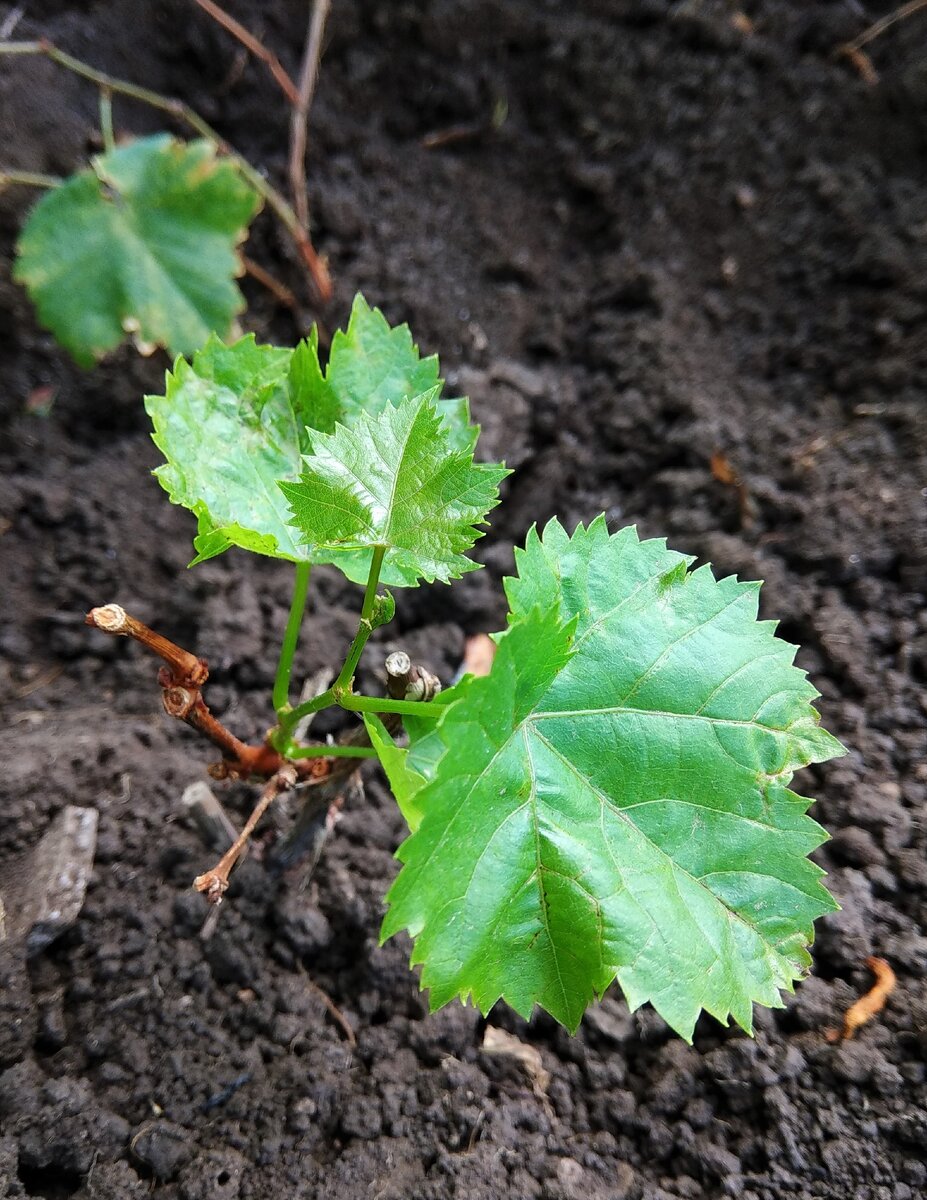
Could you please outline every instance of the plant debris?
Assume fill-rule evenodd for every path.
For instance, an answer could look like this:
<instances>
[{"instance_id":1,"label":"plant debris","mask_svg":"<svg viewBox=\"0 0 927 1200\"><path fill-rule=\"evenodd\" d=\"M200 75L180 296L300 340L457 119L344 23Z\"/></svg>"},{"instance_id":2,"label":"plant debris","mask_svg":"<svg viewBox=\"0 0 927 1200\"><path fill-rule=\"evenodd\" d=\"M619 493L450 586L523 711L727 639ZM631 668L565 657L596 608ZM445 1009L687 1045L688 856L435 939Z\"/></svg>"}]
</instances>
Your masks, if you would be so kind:
<instances>
[{"instance_id":1,"label":"plant debris","mask_svg":"<svg viewBox=\"0 0 927 1200\"><path fill-rule=\"evenodd\" d=\"M880 957L870 956L865 961L865 966L874 974L876 982L873 987L846 1011L842 1030L829 1029L825 1034L828 1041L837 1042L851 1039L857 1029L868 1022L883 1009L888 997L896 987L896 976L892 968L886 960Z\"/></svg>"}]
</instances>

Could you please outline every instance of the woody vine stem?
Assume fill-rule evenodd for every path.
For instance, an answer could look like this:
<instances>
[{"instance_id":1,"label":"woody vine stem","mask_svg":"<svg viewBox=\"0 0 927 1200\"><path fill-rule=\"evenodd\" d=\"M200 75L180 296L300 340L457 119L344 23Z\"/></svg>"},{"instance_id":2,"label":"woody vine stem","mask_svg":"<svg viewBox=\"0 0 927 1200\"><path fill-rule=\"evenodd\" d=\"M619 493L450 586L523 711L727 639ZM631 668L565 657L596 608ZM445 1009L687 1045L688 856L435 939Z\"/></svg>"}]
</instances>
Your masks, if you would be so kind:
<instances>
[{"instance_id":1,"label":"woody vine stem","mask_svg":"<svg viewBox=\"0 0 927 1200\"><path fill-rule=\"evenodd\" d=\"M377 594L385 547L374 548L357 631L342 667L333 684L316 697L294 707L289 700L293 663L306 607L310 575L309 563L296 564L292 599L280 651L272 696L277 722L261 746L243 743L212 715L200 692L208 677L208 664L126 613L115 603L90 610L85 621L104 632L135 639L165 662L158 676L165 711L196 729L222 751L223 760L209 770L215 778L261 777L267 780L260 799L237 840L213 869L198 877L193 885L216 904L228 886L228 876L258 821L275 798L301 780L319 782L331 776L334 762L346 760L340 770L345 776L376 753L362 729L339 744L300 745L293 736L298 725L306 717L334 705L357 713L406 714L435 718L440 714L428 701L438 688L437 681L408 664L399 674L401 686L422 699L364 696L353 692L353 683L359 661L373 630L393 618L394 605L390 594Z\"/></svg>"}]
</instances>

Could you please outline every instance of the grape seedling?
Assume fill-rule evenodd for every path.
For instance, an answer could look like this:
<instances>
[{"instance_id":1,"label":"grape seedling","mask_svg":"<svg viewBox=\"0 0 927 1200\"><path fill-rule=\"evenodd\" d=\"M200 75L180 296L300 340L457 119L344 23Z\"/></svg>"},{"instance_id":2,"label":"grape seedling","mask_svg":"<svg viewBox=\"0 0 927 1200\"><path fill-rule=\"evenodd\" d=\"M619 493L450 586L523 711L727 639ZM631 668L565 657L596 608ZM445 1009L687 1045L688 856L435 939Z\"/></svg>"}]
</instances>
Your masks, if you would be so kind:
<instances>
[{"instance_id":1,"label":"grape seedling","mask_svg":"<svg viewBox=\"0 0 927 1200\"><path fill-rule=\"evenodd\" d=\"M223 750L219 774L264 778L267 786L242 838L196 885L214 900L221 897L246 834L278 793L310 778L343 777L366 757L379 756L410 831L397 854L403 865L387 897L383 938L408 929L433 1008L461 996L488 1010L500 997L526 1017L537 1004L574 1031L587 1005L617 980L632 1008L648 1002L686 1039L702 1010L751 1030L753 1003L775 1006L808 967L814 919L836 907L808 856L826 837L789 784L796 769L842 754L842 746L818 724L814 689L770 621L757 621L759 584L720 579L658 540L641 541L633 527L611 532L602 516L569 532L557 521L529 532L506 587L509 614L489 675L465 678L438 696L424 672L395 668L389 696L360 695L353 687L357 666L372 631L393 617L391 589L454 579L479 565L467 558L508 471L473 459L478 435L464 399L444 398L436 358L421 358L406 327L393 328L358 296L347 329L336 333L323 371L314 335L294 350L213 339L169 374L164 394L146 399L164 464L155 472L172 500L196 514L195 563L236 547L294 563L294 594L272 697L277 722L262 745L245 746L212 716L201 694L206 665L111 606L91 612L90 623L142 640L165 660L161 680L166 708L201 731ZM335 681L312 700L291 703L290 678L312 564L332 564L365 588L358 630ZM364 721L339 744L302 744L296 733L302 719L332 705L360 714ZM407 748L390 733L398 717L406 724Z\"/></svg>"}]
</instances>

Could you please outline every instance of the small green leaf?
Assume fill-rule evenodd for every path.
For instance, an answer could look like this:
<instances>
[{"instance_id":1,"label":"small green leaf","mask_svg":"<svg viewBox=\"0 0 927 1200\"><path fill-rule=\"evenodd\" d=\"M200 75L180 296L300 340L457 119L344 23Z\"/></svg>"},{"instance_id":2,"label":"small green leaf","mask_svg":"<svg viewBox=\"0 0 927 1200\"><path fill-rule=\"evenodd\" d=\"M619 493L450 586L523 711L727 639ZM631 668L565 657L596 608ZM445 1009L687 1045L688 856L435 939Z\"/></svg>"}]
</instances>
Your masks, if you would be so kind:
<instances>
[{"instance_id":1,"label":"small green leaf","mask_svg":"<svg viewBox=\"0 0 927 1200\"><path fill-rule=\"evenodd\" d=\"M197 563L222 552L233 544L255 552L296 561L311 560L289 523L289 513L277 482L282 478L297 479L301 466L301 453L309 447L307 427L318 417L314 405L320 404L326 421L325 397L306 383L305 357L299 370L293 371L293 351L257 344L251 334L228 347L214 337L195 355L191 364L180 358L166 378L165 395L146 397L146 409L154 425L154 441L168 461L154 472L174 503L190 508L198 517L199 531L194 543ZM312 341L306 347L306 357L315 352Z\"/></svg>"},{"instance_id":2,"label":"small green leaf","mask_svg":"<svg viewBox=\"0 0 927 1200\"><path fill-rule=\"evenodd\" d=\"M337 395L325 378L321 369L318 356L318 328L314 324L308 339L303 340L293 351L289 374L289 388L295 407L308 415L307 422L311 427L324 432L332 432L343 415L341 405Z\"/></svg>"},{"instance_id":3,"label":"small green leaf","mask_svg":"<svg viewBox=\"0 0 927 1200\"><path fill-rule=\"evenodd\" d=\"M371 627L375 629L390 623L395 615L395 600L391 592L385 591L375 597L373 608L370 619Z\"/></svg>"},{"instance_id":4,"label":"small green leaf","mask_svg":"<svg viewBox=\"0 0 927 1200\"><path fill-rule=\"evenodd\" d=\"M233 160L217 158L214 145L206 140L184 143L163 134L141 139L92 159L92 169L80 172L39 200L28 218L18 244L15 278L26 286L42 321L81 365L88 366L132 333L140 344L165 346L173 353L192 353L214 331L224 335L245 303L233 280L242 270L236 249L260 205L260 198L240 174Z\"/></svg>"},{"instance_id":5,"label":"small green leaf","mask_svg":"<svg viewBox=\"0 0 927 1200\"><path fill-rule=\"evenodd\" d=\"M370 307L360 293L354 299L347 330L337 330L332 341L326 381L339 400L346 425L363 412L378 413L388 405L397 405L403 400L440 386L438 359L434 354L422 360L406 323L392 328L379 309Z\"/></svg>"},{"instance_id":6,"label":"small green leaf","mask_svg":"<svg viewBox=\"0 0 927 1200\"><path fill-rule=\"evenodd\" d=\"M154 439L168 461L155 472L174 502L186 506L198 516L195 563L208 559L235 545L259 553L295 561L332 562L330 547L317 552L289 525L290 514L276 482L296 483L303 469L302 456L311 450L311 434L334 434L337 424L355 421L364 413L364 396L347 388L371 385L371 413L392 412L405 401L401 394L388 401L384 379L375 384L370 373L369 329L402 334L383 343L402 361L393 362L390 386L402 390L410 379L437 378L436 359L420 360L405 326L391 332L380 314L357 298L349 327L351 339L342 334L335 377L339 392L319 366L317 329L294 350L258 345L251 335L227 347L214 337L188 363L179 360L166 380L165 395L146 397L146 407L154 425ZM435 453L448 453L450 463L470 462L479 427L468 425L467 400L438 400L439 379L428 396L439 416ZM482 483L487 505L476 514L477 502L459 504L461 514L473 508L477 522L495 502L494 482L506 474L503 468L472 467L474 482ZM371 551L338 549L338 564L352 580L366 581ZM395 554L383 575L383 583L416 584L419 576ZM367 365L366 371L348 371L348 358L356 352ZM451 483L453 474L444 463L439 478ZM367 465L360 459L357 472L363 477ZM477 566L461 559L465 571ZM463 548L469 548L477 534L473 533ZM427 496L440 499L433 486Z\"/></svg>"},{"instance_id":7,"label":"small green leaf","mask_svg":"<svg viewBox=\"0 0 927 1200\"><path fill-rule=\"evenodd\" d=\"M371 744L376 751L402 815L413 833L421 822L422 813L416 801L417 795L425 783L425 777L411 768L408 762L408 750L396 745L378 716L367 712L363 716Z\"/></svg>"},{"instance_id":8,"label":"small green leaf","mask_svg":"<svg viewBox=\"0 0 927 1200\"><path fill-rule=\"evenodd\" d=\"M456 449L434 405L437 388L423 395L410 397L375 414L359 413L350 427L340 426L332 434L312 433L312 453L304 457L304 471L298 483L280 483L292 507L294 527L301 533L313 562L334 562L352 581L363 582L367 577L373 547L387 547L381 579L387 585L416 586L421 579L447 581L479 566L463 555L480 535L475 527L498 501L498 483L509 473L502 467L472 463L472 451Z\"/></svg>"},{"instance_id":9,"label":"small green leaf","mask_svg":"<svg viewBox=\"0 0 927 1200\"><path fill-rule=\"evenodd\" d=\"M826 836L805 814L809 802L787 789L795 768L842 754L840 744L821 729L811 702L817 694L793 662L794 648L774 637L774 623L756 621L758 585L715 579L708 568L687 572L687 560L658 542L639 542L633 528L610 536L603 517L569 537L555 521L518 553L519 577L507 583L512 616L489 675L461 682L436 731L445 748L414 798L423 820L398 853L405 865L391 890L383 937L409 929L433 1007L470 995L485 1012L501 997L526 1017L537 1003L574 1030L586 1006L617 978L633 1009L648 1000L687 1039L701 1009L751 1030L753 1002L774 1006L806 969L814 919L835 907L807 856Z\"/></svg>"},{"instance_id":10,"label":"small green leaf","mask_svg":"<svg viewBox=\"0 0 927 1200\"><path fill-rule=\"evenodd\" d=\"M380 310L369 306L360 293L354 300L347 330L337 331L333 337L326 381L340 405L340 421L348 426L363 412L374 414L380 412L388 405L396 406L406 399L437 389L434 402L443 419L443 428L451 434L453 449L473 451L479 428L471 425L467 398L438 399L442 386L437 355L421 358L407 324L391 327Z\"/></svg>"}]
</instances>

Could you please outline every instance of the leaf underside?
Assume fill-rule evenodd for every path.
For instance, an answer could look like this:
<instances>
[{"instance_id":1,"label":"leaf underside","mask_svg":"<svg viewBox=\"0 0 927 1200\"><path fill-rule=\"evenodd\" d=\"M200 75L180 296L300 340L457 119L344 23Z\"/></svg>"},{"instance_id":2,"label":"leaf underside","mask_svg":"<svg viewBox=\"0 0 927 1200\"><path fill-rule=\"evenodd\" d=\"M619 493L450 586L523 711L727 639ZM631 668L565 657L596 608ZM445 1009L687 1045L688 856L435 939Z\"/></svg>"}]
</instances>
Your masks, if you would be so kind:
<instances>
[{"instance_id":1,"label":"leaf underside","mask_svg":"<svg viewBox=\"0 0 927 1200\"><path fill-rule=\"evenodd\" d=\"M324 538L306 536L319 525L311 513L296 527L280 485L313 478L309 462L320 462L317 487L330 487L338 448L357 447L359 438L385 443L397 426L397 412L424 389L434 417L429 427L435 439L429 468L434 467L449 488L454 479L445 462L437 463L439 452L460 469L471 460L479 428L470 424L466 399L441 399L437 357L421 358L406 326L391 328L382 314L357 296L347 330L336 333L326 370L319 363L317 330L293 350L257 345L252 335L227 346L214 337L188 363L180 359L167 377L164 395L145 398L154 427L154 439L167 461L155 473L173 500L197 514L196 564L233 546L297 562L336 562L352 580L364 581L370 559L369 520L358 531L328 524ZM436 547L450 555L449 563L434 562L434 546L423 558L422 578L443 578L477 566L459 557L459 549L471 546L476 532L466 541L449 517L446 535ZM501 468L472 467L473 494L469 502L462 493L443 510L470 514L478 524L496 501L490 482L506 474ZM418 582L413 560L398 544L388 552L382 577L385 584L407 585ZM364 444L354 466L362 479L367 472ZM394 533L401 506L393 504ZM401 491L398 476L392 483L397 496ZM365 432L345 433L361 423ZM434 483L427 494L440 499ZM408 482L408 458L402 478ZM423 413L417 430L427 423Z\"/></svg>"},{"instance_id":2,"label":"leaf underside","mask_svg":"<svg viewBox=\"0 0 927 1200\"><path fill-rule=\"evenodd\" d=\"M192 353L214 330L224 334L245 303L233 279L242 272L237 248L260 205L260 198L240 174L233 160L217 158L213 144L204 140L184 143L163 134L140 139L92 159L92 169L81 171L42 198L30 213L18 242L15 278L26 286L42 321L82 366L89 366L131 333L141 346L165 346L173 353Z\"/></svg>"},{"instance_id":3,"label":"leaf underside","mask_svg":"<svg viewBox=\"0 0 927 1200\"><path fill-rule=\"evenodd\" d=\"M640 542L633 528L609 536L603 517L569 537L555 521L517 553L519 576L506 582L511 618L489 675L457 684L436 732L444 750L414 798L422 823L398 851L404 865L389 894L383 938L408 928L433 1008L469 996L486 1012L500 997L526 1017L537 1003L574 1031L587 1005L617 979L633 1009L648 1000L674 1029L689 1039L701 1009L751 1030L753 1002L781 1007L780 994L807 970L814 918L837 907L819 880L822 872L805 857L827 836L805 813L809 802L787 788L795 769L842 754L842 746L821 728L811 702L818 694L793 662L795 648L774 637L774 623L757 620L758 585L714 577L659 541Z\"/></svg>"}]
</instances>

